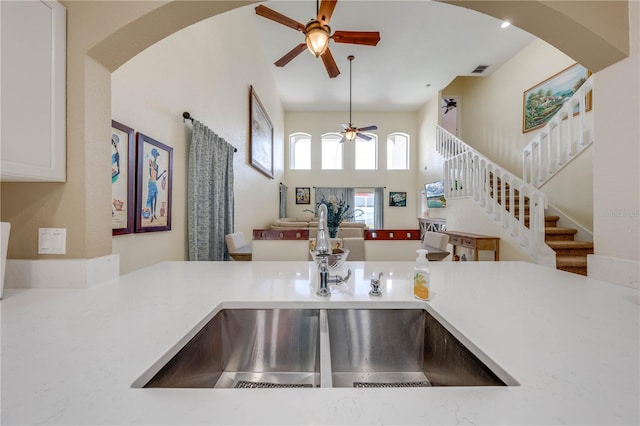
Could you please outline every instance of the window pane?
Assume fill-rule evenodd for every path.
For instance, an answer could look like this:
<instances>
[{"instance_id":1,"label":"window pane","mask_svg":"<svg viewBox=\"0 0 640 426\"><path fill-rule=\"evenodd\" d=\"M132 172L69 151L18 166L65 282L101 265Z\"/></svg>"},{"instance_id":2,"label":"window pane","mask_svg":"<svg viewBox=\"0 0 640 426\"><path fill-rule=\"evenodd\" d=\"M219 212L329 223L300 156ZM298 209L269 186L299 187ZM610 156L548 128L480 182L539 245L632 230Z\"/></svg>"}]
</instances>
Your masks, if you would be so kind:
<instances>
[{"instance_id":1,"label":"window pane","mask_svg":"<svg viewBox=\"0 0 640 426\"><path fill-rule=\"evenodd\" d=\"M364 214L356 217L355 220L358 222L364 222L369 228L374 229L374 218L375 194L372 189L360 189L356 188L355 197L355 204L354 209L358 210L362 210Z\"/></svg>"},{"instance_id":2,"label":"window pane","mask_svg":"<svg viewBox=\"0 0 640 426\"><path fill-rule=\"evenodd\" d=\"M355 145L355 170L375 170L377 167L377 139L376 135L368 134L372 139L368 141L360 138L356 138Z\"/></svg>"},{"instance_id":3,"label":"window pane","mask_svg":"<svg viewBox=\"0 0 640 426\"><path fill-rule=\"evenodd\" d=\"M341 134L328 134L322 136L322 169L343 169L343 144L339 142L341 139Z\"/></svg>"},{"instance_id":4,"label":"window pane","mask_svg":"<svg viewBox=\"0 0 640 426\"><path fill-rule=\"evenodd\" d=\"M290 169L311 169L311 143L310 136L311 135L300 133L290 135Z\"/></svg>"},{"instance_id":5,"label":"window pane","mask_svg":"<svg viewBox=\"0 0 640 426\"><path fill-rule=\"evenodd\" d=\"M395 133L388 136L387 143L387 169L392 170L409 170L409 139L408 135L400 133Z\"/></svg>"}]
</instances>

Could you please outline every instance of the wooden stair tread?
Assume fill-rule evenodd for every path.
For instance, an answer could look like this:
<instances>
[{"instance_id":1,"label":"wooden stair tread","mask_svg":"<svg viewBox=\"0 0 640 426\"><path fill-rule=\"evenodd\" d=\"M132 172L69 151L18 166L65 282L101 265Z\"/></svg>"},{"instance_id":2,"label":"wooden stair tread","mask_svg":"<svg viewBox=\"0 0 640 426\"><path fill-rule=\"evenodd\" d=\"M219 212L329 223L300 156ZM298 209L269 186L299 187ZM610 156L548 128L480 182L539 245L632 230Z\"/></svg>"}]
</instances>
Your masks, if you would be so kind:
<instances>
[{"instance_id":1,"label":"wooden stair tread","mask_svg":"<svg viewBox=\"0 0 640 426\"><path fill-rule=\"evenodd\" d=\"M581 267L587 267L587 256L556 256L556 263L557 267L574 267L572 268Z\"/></svg>"},{"instance_id":2,"label":"wooden stair tread","mask_svg":"<svg viewBox=\"0 0 640 426\"><path fill-rule=\"evenodd\" d=\"M555 215L545 215L545 220L548 221L557 221L561 218L559 216Z\"/></svg>"},{"instance_id":3,"label":"wooden stair tread","mask_svg":"<svg viewBox=\"0 0 640 426\"><path fill-rule=\"evenodd\" d=\"M577 233L577 229L570 228L554 227L546 227L545 230L545 234L551 235L564 234L575 234Z\"/></svg>"},{"instance_id":4,"label":"wooden stair tread","mask_svg":"<svg viewBox=\"0 0 640 426\"><path fill-rule=\"evenodd\" d=\"M553 249L567 249L584 248L593 249L594 247L593 242L583 241L568 240L566 241L549 241L545 243Z\"/></svg>"}]
</instances>

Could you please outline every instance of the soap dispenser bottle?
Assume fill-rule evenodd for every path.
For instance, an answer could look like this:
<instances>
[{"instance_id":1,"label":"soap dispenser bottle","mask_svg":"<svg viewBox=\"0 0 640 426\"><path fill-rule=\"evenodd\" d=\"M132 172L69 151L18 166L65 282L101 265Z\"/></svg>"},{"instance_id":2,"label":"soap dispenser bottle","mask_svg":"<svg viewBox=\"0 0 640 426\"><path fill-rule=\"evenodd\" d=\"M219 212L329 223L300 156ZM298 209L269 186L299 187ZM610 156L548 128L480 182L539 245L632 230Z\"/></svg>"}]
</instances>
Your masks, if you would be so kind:
<instances>
[{"instance_id":1,"label":"soap dispenser bottle","mask_svg":"<svg viewBox=\"0 0 640 426\"><path fill-rule=\"evenodd\" d=\"M416 260L414 271L414 296L419 299L424 300L429 300L430 280L429 262L426 256L429 252L424 249L417 249L418 256Z\"/></svg>"}]
</instances>

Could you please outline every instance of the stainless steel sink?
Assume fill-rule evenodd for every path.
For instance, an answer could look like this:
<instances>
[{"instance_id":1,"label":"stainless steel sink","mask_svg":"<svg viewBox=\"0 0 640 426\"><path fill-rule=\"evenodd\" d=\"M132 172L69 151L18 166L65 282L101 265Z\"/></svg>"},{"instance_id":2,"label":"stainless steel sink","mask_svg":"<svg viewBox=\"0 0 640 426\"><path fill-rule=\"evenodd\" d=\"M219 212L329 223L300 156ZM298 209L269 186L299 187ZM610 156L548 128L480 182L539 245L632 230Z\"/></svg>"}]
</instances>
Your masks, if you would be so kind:
<instances>
[{"instance_id":1,"label":"stainless steel sink","mask_svg":"<svg viewBox=\"0 0 640 426\"><path fill-rule=\"evenodd\" d=\"M334 387L412 387L435 386L506 386L505 382L501 379L430 314L423 309L330 309L328 313L329 335L331 354L332 380Z\"/></svg>"},{"instance_id":2,"label":"stainless steel sink","mask_svg":"<svg viewBox=\"0 0 640 426\"><path fill-rule=\"evenodd\" d=\"M219 312L199 330L172 356L167 354L164 361L151 368L134 383L133 387L212 388L358 387L489 386L514 385L518 383L462 336L457 337L424 309L252 309L225 309Z\"/></svg>"},{"instance_id":3,"label":"stainless steel sink","mask_svg":"<svg viewBox=\"0 0 640 426\"><path fill-rule=\"evenodd\" d=\"M314 309L224 309L216 315L165 365L143 387L201 388L270 387L319 387L319 311Z\"/></svg>"}]
</instances>

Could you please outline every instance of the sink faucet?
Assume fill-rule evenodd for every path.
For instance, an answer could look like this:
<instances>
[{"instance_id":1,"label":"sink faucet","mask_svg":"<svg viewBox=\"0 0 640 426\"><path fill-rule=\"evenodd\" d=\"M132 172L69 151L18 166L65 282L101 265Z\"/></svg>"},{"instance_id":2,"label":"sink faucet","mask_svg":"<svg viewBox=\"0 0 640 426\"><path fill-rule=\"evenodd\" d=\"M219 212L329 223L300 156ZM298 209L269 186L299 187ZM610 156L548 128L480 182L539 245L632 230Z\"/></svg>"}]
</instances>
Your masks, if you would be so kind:
<instances>
[{"instance_id":1,"label":"sink faucet","mask_svg":"<svg viewBox=\"0 0 640 426\"><path fill-rule=\"evenodd\" d=\"M330 296L329 284L340 284L347 281L352 273L350 269L345 277L338 275L331 277L329 271L328 258L332 253L332 245L328 234L327 215L327 206L324 204L320 204L318 214L318 229L315 248L315 256L318 262L319 274L319 282L316 294L320 296Z\"/></svg>"}]
</instances>

